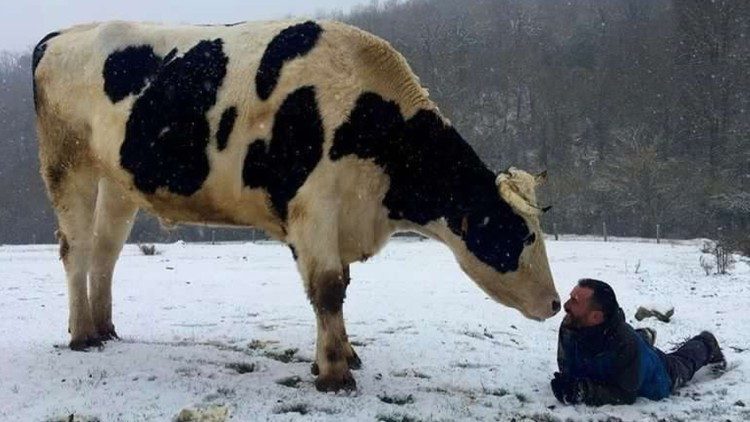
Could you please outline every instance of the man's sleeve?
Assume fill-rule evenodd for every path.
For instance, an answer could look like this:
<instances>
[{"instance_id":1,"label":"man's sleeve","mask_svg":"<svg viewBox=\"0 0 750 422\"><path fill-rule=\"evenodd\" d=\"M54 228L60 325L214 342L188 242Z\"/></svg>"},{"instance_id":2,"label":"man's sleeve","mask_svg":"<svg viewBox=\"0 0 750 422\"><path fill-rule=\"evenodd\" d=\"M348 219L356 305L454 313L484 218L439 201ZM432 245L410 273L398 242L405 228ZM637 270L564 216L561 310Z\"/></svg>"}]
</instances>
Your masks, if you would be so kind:
<instances>
[{"instance_id":1,"label":"man's sleeve","mask_svg":"<svg viewBox=\"0 0 750 422\"><path fill-rule=\"evenodd\" d=\"M569 346L572 340L568 331L561 326L558 337L558 342L557 359L559 372L568 375L571 373L571 364L570 366L571 359L576 358L571 354L573 353Z\"/></svg>"},{"instance_id":2,"label":"man's sleeve","mask_svg":"<svg viewBox=\"0 0 750 422\"><path fill-rule=\"evenodd\" d=\"M579 382L584 383L583 390L583 402L588 405L597 406L608 404L632 404L636 400L638 390L639 356L637 342L628 339L623 345L618 346L614 364L615 366L614 375L610 382L604 383L596 382L589 379L584 379Z\"/></svg>"}]
</instances>

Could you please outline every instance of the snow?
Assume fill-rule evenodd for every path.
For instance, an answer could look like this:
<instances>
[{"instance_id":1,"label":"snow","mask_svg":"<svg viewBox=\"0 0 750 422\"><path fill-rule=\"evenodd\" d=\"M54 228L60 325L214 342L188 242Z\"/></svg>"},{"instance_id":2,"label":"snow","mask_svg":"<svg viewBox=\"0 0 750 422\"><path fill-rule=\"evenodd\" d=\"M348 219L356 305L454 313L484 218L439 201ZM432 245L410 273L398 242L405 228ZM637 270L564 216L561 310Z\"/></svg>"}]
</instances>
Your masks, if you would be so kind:
<instances>
[{"instance_id":1,"label":"snow","mask_svg":"<svg viewBox=\"0 0 750 422\"><path fill-rule=\"evenodd\" d=\"M314 389L310 368L315 336L314 317L287 247L272 243L210 245L179 243L156 246L161 255L143 256L135 245L127 245L116 271L114 289L114 321L122 340L107 343L102 350L83 353L67 350L67 295L56 246L0 246L0 421L65 419L72 413L82 420L172 420L185 409L228 409L234 420L512 420L562 421L575 420L750 420L750 387L747 382L750 360L750 265L741 259L730 276L705 276L699 264L700 241L658 244L622 239L610 243L582 238L547 242L557 286L564 299L579 277L601 278L613 284L630 323L657 329L657 346L668 349L706 328L716 332L732 368L718 379L704 368L680 394L658 402L640 399L633 406L563 406L556 402L548 386L556 365L557 330L562 314L542 323L526 320L516 311L490 301L460 270L446 247L432 241L394 240L367 264L355 264L344 310L351 339L364 365L354 373L359 388L355 394L321 394ZM649 318L639 323L632 318L639 304L666 303L676 308L669 325Z\"/></svg>"}]
</instances>

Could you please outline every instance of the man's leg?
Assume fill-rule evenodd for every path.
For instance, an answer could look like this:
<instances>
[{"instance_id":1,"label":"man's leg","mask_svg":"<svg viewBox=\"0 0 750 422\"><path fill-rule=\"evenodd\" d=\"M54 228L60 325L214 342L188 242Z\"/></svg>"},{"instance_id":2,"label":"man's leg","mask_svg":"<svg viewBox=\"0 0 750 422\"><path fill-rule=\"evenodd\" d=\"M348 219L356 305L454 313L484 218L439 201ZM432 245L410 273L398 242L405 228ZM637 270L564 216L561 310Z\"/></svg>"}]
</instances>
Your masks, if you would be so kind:
<instances>
[{"instance_id":1,"label":"man's leg","mask_svg":"<svg viewBox=\"0 0 750 422\"><path fill-rule=\"evenodd\" d=\"M667 369L673 384L673 390L684 386L687 381L691 380L694 374L702 367L708 364L719 364L721 367L726 365L724 357L714 336L709 332L704 331L699 335L689 340L672 353L666 354Z\"/></svg>"}]
</instances>

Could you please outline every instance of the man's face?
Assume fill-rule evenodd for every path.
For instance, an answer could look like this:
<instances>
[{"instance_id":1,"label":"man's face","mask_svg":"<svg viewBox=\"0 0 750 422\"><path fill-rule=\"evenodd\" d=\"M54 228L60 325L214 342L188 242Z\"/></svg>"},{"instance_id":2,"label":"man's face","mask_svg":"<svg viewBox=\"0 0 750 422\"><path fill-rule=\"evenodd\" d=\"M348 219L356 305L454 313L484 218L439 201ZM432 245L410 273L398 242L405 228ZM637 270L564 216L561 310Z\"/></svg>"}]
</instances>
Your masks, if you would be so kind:
<instances>
[{"instance_id":1,"label":"man's face","mask_svg":"<svg viewBox=\"0 0 750 422\"><path fill-rule=\"evenodd\" d=\"M598 310L592 309L592 302L593 290L585 287L577 286L570 292L570 298L565 302L564 307L566 314L563 323L569 326L578 328L594 326L603 322L603 313Z\"/></svg>"}]
</instances>

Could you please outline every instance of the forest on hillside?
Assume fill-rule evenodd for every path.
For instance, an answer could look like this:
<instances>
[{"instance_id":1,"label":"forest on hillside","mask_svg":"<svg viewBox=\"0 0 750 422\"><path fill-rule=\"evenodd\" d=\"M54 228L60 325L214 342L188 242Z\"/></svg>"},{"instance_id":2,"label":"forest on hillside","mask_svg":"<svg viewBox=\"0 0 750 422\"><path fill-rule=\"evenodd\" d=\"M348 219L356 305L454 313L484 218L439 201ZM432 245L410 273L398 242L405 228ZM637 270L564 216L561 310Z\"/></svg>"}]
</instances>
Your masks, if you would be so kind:
<instances>
[{"instance_id":1,"label":"forest on hillside","mask_svg":"<svg viewBox=\"0 0 750 422\"><path fill-rule=\"evenodd\" d=\"M750 250L750 35L750 2L737 0L414 0L379 2L355 9L351 14L327 16L354 24L386 39L405 56L442 111L494 171L514 166L532 171L549 170L549 184L541 192L542 203L554 205L543 221L547 231L585 234L601 233L604 222L610 235L654 237L657 223L663 237L681 238L704 237L725 239ZM29 54L0 53L0 211L0 243L53 242L54 218L38 173ZM204 227L166 231L152 218L141 215L130 239L137 241L248 239L255 234L245 230L215 230Z\"/></svg>"}]
</instances>

